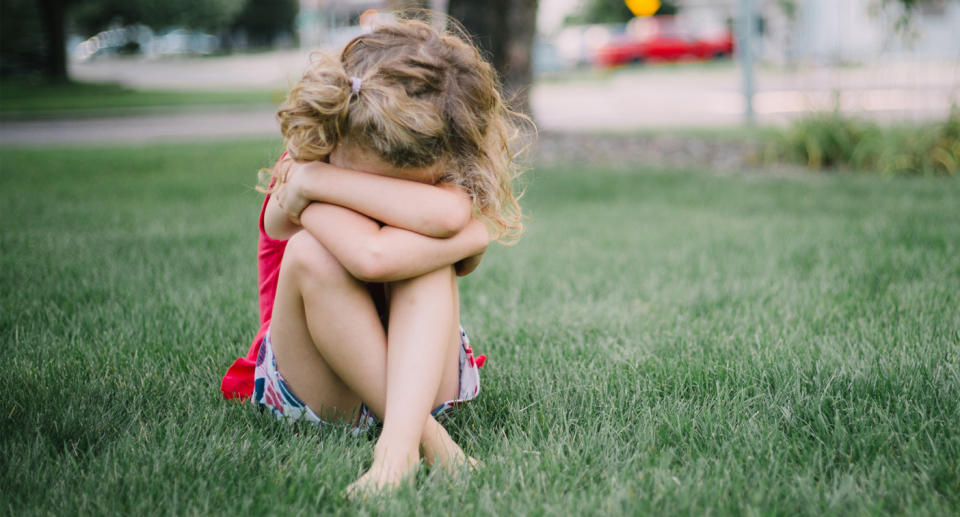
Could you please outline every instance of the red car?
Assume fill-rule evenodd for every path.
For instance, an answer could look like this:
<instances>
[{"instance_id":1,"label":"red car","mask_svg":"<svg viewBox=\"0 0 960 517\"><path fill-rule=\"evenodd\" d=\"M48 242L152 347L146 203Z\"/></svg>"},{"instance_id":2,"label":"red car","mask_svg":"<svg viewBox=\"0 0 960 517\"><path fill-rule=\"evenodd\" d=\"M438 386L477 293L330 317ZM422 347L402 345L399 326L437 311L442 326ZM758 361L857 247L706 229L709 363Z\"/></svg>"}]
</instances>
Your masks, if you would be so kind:
<instances>
[{"instance_id":1,"label":"red car","mask_svg":"<svg viewBox=\"0 0 960 517\"><path fill-rule=\"evenodd\" d=\"M641 63L651 61L667 62L674 61L716 59L732 55L734 46L733 36L730 30L720 31L711 36L699 37L689 32L682 30L670 19L653 18L641 21L648 22L637 30L628 30L628 33L599 48L595 56L595 63L608 67L631 63Z\"/></svg>"}]
</instances>

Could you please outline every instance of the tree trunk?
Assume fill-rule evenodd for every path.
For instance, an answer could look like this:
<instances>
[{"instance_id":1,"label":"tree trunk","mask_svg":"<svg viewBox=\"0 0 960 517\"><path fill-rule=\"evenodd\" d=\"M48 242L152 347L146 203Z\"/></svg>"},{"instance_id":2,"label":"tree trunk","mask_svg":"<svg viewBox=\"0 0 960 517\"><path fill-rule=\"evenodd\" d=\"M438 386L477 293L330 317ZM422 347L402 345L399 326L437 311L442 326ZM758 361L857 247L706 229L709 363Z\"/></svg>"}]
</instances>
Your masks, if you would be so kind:
<instances>
[{"instance_id":1,"label":"tree trunk","mask_svg":"<svg viewBox=\"0 0 960 517\"><path fill-rule=\"evenodd\" d=\"M449 0L449 14L461 22L496 69L504 85L504 92L511 108L529 114L529 91L532 80L531 59L533 42L536 26L536 17L538 0L494 0L483 2L472 0Z\"/></svg>"},{"instance_id":2,"label":"tree trunk","mask_svg":"<svg viewBox=\"0 0 960 517\"><path fill-rule=\"evenodd\" d=\"M40 0L40 8L43 27L46 43L46 60L44 64L43 71L45 78L52 82L68 82L65 33L66 29L66 11L68 0Z\"/></svg>"}]
</instances>

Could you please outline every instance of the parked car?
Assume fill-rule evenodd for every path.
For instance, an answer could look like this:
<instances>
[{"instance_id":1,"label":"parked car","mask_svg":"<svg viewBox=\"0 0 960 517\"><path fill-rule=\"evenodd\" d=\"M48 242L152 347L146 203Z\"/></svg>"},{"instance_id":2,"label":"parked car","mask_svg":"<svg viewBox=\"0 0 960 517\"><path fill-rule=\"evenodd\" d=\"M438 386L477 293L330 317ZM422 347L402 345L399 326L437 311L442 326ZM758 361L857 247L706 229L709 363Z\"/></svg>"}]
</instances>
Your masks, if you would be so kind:
<instances>
[{"instance_id":1,"label":"parked car","mask_svg":"<svg viewBox=\"0 0 960 517\"><path fill-rule=\"evenodd\" d=\"M621 35L602 46L595 53L594 62L600 66L609 67L631 63L661 62L716 59L731 56L734 48L734 40L732 32L728 29L700 35L685 29L673 19L669 17L660 17L643 20L642 25Z\"/></svg>"}]
</instances>

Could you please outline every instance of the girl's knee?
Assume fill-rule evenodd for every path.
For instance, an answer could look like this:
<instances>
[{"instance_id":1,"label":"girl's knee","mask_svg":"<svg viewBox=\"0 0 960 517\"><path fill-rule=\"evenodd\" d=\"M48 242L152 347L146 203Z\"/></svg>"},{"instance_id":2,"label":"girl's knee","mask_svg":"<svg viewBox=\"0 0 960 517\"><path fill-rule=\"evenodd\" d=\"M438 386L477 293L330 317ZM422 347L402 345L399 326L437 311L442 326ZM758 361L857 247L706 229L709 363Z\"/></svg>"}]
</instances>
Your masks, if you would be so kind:
<instances>
[{"instance_id":1,"label":"girl's knee","mask_svg":"<svg viewBox=\"0 0 960 517\"><path fill-rule=\"evenodd\" d=\"M317 281L338 281L350 276L346 269L339 262L322 244L306 231L301 230L290 238L284 251L283 262L287 269L299 277Z\"/></svg>"},{"instance_id":2,"label":"girl's knee","mask_svg":"<svg viewBox=\"0 0 960 517\"><path fill-rule=\"evenodd\" d=\"M452 282L456 282L456 273L453 266L446 266L420 276L391 283L391 289L409 289L428 288L431 286L447 286Z\"/></svg>"}]
</instances>

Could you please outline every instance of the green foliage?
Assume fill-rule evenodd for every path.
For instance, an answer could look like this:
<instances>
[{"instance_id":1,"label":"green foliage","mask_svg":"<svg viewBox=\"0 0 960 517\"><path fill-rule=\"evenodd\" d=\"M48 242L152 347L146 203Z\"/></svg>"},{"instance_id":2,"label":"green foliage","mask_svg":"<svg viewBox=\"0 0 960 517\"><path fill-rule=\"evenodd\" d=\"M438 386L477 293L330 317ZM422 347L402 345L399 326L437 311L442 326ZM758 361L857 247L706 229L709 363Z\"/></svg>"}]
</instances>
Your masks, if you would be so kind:
<instances>
[{"instance_id":1,"label":"green foliage","mask_svg":"<svg viewBox=\"0 0 960 517\"><path fill-rule=\"evenodd\" d=\"M194 29L217 30L228 27L245 5L245 0L85 0L76 5L71 11L71 20L80 28L88 33L94 33L114 23L121 25L142 24L158 29L174 26L180 26Z\"/></svg>"},{"instance_id":2,"label":"green foliage","mask_svg":"<svg viewBox=\"0 0 960 517\"><path fill-rule=\"evenodd\" d=\"M246 33L249 45L257 47L270 47L278 33L293 31L293 24L299 10L298 0L246 0L243 8L237 15L232 23L232 30L242 30Z\"/></svg>"},{"instance_id":3,"label":"green foliage","mask_svg":"<svg viewBox=\"0 0 960 517\"><path fill-rule=\"evenodd\" d=\"M74 27L91 34L103 29L112 24L126 25L143 24L158 30L173 26L216 31L229 28L234 29L242 28L255 43L264 46L269 45L277 31L293 31L293 22L299 9L298 0L86 0L75 5L70 12Z\"/></svg>"},{"instance_id":4,"label":"green foliage","mask_svg":"<svg viewBox=\"0 0 960 517\"><path fill-rule=\"evenodd\" d=\"M385 500L347 501L340 494L372 458L372 442L338 428L289 427L243 403L221 400L217 387L224 368L245 351L257 328L255 239L261 196L253 190L256 168L270 164L282 147L278 141L119 148L0 149L0 251L0 336L4 365L0 384L0 507L9 515L449 515L452 509L467 515L957 515L960 510L960 274L960 182L938 178L892 178L885 182L859 176L712 175L644 170L538 169L528 175L528 232L515 248L491 247L478 271L461 280L461 317L477 351L488 355L481 396L457 412L447 426L453 437L486 466L459 482L431 472Z\"/></svg>"},{"instance_id":5,"label":"green foliage","mask_svg":"<svg viewBox=\"0 0 960 517\"><path fill-rule=\"evenodd\" d=\"M798 120L789 128L771 140L769 156L804 164L815 170L836 167L875 172L885 175L914 174L931 175L960 175L960 108L954 107L945 121L912 127L882 127L876 124L847 117L837 112L813 115Z\"/></svg>"},{"instance_id":6,"label":"green foliage","mask_svg":"<svg viewBox=\"0 0 960 517\"><path fill-rule=\"evenodd\" d=\"M916 39L919 35L914 24L914 14L917 9L924 5L930 5L938 3L943 4L944 0L880 0L880 2L872 6L881 10L893 5L900 7L894 11L897 13L893 21L892 27L893 33L904 39L908 43Z\"/></svg>"},{"instance_id":7,"label":"green foliage","mask_svg":"<svg viewBox=\"0 0 960 517\"><path fill-rule=\"evenodd\" d=\"M64 82L68 81L65 54L52 50L65 48L64 39L68 29L85 36L94 34L113 25L141 24L160 30L172 27L180 27L218 32L243 27L255 44L270 43L277 32L292 31L292 25L298 6L295 0L50 0L43 2L32 0L1 0L0 5L0 49L3 58L0 62L0 76L38 77L42 74L48 81Z\"/></svg>"},{"instance_id":8,"label":"green foliage","mask_svg":"<svg viewBox=\"0 0 960 517\"><path fill-rule=\"evenodd\" d=\"M797 0L776 0L776 4L788 19L792 21L795 20L798 12Z\"/></svg>"},{"instance_id":9,"label":"green foliage","mask_svg":"<svg viewBox=\"0 0 960 517\"><path fill-rule=\"evenodd\" d=\"M567 18L566 24L615 24L626 23L635 17L627 7L623 0L586 0L577 12ZM663 0L656 15L669 15L676 14L678 10L677 4L669 0Z\"/></svg>"},{"instance_id":10,"label":"green foliage","mask_svg":"<svg viewBox=\"0 0 960 517\"><path fill-rule=\"evenodd\" d=\"M933 3L940 0L885 0L886 2L893 3L899 3L903 5L907 9L913 9L920 5Z\"/></svg>"},{"instance_id":11,"label":"green foliage","mask_svg":"<svg viewBox=\"0 0 960 517\"><path fill-rule=\"evenodd\" d=\"M39 64L43 63L48 54L45 44L43 29L40 19L40 11L36 0L0 0L0 76L6 77L18 74L34 72L38 69Z\"/></svg>"}]
</instances>

